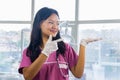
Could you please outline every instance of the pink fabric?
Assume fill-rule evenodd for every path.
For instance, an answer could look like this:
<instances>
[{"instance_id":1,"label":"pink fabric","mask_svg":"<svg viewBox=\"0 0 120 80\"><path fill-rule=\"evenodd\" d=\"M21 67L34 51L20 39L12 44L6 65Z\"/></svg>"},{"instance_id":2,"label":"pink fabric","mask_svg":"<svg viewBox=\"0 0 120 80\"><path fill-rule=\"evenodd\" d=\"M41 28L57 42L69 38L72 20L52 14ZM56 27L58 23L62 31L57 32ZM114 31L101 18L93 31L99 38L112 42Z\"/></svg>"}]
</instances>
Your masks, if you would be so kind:
<instances>
[{"instance_id":1,"label":"pink fabric","mask_svg":"<svg viewBox=\"0 0 120 80\"><path fill-rule=\"evenodd\" d=\"M66 48L65 57L64 57L61 55L60 54L58 58L58 62L57 64L56 57L56 52L54 52L50 55L46 61L42 66L42 67L39 72L33 80L69 80L69 77L64 77L64 76L69 74L68 72L69 68L73 67L77 62L78 56L75 52L72 47L71 47L67 44L66 43ZM29 58L29 57L26 56L26 48L23 52L23 54L19 69L19 71L22 75L22 68L27 67L31 64L31 62ZM68 64L68 68L67 66Z\"/></svg>"}]
</instances>

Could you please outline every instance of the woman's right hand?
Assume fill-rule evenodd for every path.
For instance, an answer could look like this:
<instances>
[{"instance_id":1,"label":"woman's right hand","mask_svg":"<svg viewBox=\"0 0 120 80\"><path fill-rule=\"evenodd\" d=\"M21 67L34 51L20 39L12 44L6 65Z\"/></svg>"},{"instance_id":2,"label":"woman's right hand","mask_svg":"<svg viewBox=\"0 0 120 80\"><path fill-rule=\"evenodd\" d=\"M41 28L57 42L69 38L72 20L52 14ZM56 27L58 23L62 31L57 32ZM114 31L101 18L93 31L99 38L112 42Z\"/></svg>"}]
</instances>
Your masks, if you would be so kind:
<instances>
[{"instance_id":1,"label":"woman's right hand","mask_svg":"<svg viewBox=\"0 0 120 80\"><path fill-rule=\"evenodd\" d=\"M46 55L47 56L49 56L52 52L57 50L58 49L57 42L63 41L63 39L59 39L52 41L52 35L50 35L48 41L47 41L45 46L43 50L42 49L42 53Z\"/></svg>"}]
</instances>

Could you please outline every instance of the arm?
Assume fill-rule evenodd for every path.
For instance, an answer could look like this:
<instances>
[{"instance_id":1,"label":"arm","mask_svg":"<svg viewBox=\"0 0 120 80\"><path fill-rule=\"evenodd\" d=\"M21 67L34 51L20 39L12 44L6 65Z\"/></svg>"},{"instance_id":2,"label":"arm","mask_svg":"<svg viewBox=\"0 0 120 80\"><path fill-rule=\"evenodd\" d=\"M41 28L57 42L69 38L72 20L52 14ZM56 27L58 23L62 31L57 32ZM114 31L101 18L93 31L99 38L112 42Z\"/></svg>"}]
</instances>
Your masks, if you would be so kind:
<instances>
[{"instance_id":1,"label":"arm","mask_svg":"<svg viewBox=\"0 0 120 80\"><path fill-rule=\"evenodd\" d=\"M25 79L26 80L32 80L39 71L40 71L41 67L46 60L47 58L47 56L43 54L40 54L38 58L28 67L23 68L23 75Z\"/></svg>"},{"instance_id":2,"label":"arm","mask_svg":"<svg viewBox=\"0 0 120 80\"><path fill-rule=\"evenodd\" d=\"M52 37L51 34L47 42L46 43L44 48L41 53L38 57L30 66L23 69L23 73L25 80L32 80L40 70L43 64L46 60L47 58L52 52L57 50L58 49L57 44L57 42L62 41L62 39L59 39L52 41Z\"/></svg>"},{"instance_id":3,"label":"arm","mask_svg":"<svg viewBox=\"0 0 120 80\"><path fill-rule=\"evenodd\" d=\"M85 59L85 48L87 44L95 41L101 40L101 38L96 38L94 39L83 39L80 44L79 50L79 54L77 64L75 66L71 68L71 71L75 77L79 78L82 77L84 71Z\"/></svg>"},{"instance_id":4,"label":"arm","mask_svg":"<svg viewBox=\"0 0 120 80\"><path fill-rule=\"evenodd\" d=\"M79 51L79 55L77 63L74 67L71 68L71 71L75 77L79 78L83 76L82 75L84 71L85 57L85 46L81 45L80 44Z\"/></svg>"}]
</instances>

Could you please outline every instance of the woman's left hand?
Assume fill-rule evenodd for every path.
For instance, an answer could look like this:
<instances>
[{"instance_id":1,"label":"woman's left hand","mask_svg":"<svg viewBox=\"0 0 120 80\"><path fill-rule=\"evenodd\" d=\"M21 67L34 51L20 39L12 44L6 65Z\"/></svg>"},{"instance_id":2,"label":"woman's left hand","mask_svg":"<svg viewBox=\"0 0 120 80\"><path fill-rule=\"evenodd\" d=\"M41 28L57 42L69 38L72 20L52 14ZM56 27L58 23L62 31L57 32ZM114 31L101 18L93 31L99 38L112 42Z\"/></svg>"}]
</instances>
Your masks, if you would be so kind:
<instances>
[{"instance_id":1,"label":"woman's left hand","mask_svg":"<svg viewBox=\"0 0 120 80\"><path fill-rule=\"evenodd\" d=\"M82 39L80 44L84 46L86 46L88 44L92 42L96 42L97 41L102 40L102 38L88 38L86 39Z\"/></svg>"}]
</instances>

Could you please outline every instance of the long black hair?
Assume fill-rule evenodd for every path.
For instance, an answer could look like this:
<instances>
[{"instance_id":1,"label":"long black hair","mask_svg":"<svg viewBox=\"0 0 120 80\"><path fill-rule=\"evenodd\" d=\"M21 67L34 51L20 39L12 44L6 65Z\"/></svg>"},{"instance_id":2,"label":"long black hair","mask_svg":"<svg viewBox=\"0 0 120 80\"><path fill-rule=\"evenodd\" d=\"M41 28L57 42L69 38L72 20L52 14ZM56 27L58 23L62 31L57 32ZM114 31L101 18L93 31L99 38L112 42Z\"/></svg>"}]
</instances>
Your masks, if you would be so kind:
<instances>
[{"instance_id":1,"label":"long black hair","mask_svg":"<svg viewBox=\"0 0 120 80\"><path fill-rule=\"evenodd\" d=\"M58 12L54 9L46 7L41 8L36 14L33 22L33 23L31 35L30 43L27 49L27 56L30 57L31 62L32 62L40 55L41 51L40 47L38 46L41 46L43 44L42 37L42 33L40 28L39 28L42 22L43 21L47 19L47 18L53 14L56 14L59 18L59 16ZM55 52L57 53L56 56L57 58L59 54L60 54L64 55L65 51L65 45L63 41L57 43L58 45L58 50ZM60 32L58 32L56 36L56 37L53 38L53 40L55 40L61 38L60 36Z\"/></svg>"}]
</instances>

